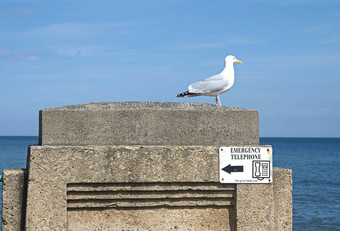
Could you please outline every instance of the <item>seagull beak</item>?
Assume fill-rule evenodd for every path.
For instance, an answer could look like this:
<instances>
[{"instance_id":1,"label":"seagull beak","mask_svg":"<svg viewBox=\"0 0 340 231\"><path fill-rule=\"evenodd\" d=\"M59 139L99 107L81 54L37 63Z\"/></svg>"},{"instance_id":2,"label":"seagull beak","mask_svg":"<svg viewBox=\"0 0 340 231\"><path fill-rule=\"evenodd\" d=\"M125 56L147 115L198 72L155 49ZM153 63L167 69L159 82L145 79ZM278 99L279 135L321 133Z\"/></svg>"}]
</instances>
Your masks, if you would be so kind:
<instances>
[{"instance_id":1,"label":"seagull beak","mask_svg":"<svg viewBox=\"0 0 340 231\"><path fill-rule=\"evenodd\" d=\"M238 60L236 60L237 63L242 64L242 61Z\"/></svg>"}]
</instances>

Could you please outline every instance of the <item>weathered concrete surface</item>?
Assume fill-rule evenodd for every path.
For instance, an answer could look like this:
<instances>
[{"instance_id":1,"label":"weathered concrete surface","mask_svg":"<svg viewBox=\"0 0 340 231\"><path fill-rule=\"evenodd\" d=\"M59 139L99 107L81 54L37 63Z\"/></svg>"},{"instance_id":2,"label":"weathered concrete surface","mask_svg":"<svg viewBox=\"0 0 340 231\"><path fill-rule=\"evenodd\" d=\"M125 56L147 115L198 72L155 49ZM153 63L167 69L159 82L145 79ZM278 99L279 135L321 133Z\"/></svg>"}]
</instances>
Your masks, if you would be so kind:
<instances>
[{"instance_id":1,"label":"weathered concrete surface","mask_svg":"<svg viewBox=\"0 0 340 231\"><path fill-rule=\"evenodd\" d=\"M235 185L223 185L211 182L195 183L176 182L170 183L159 182L147 183L132 183L100 184L96 183L88 184L81 183L73 184L68 184L67 189L68 211L68 219L67 230L73 231L96 230L180 230L235 230L235 211L234 207L235 189Z\"/></svg>"},{"instance_id":2,"label":"weathered concrete surface","mask_svg":"<svg viewBox=\"0 0 340 231\"><path fill-rule=\"evenodd\" d=\"M178 190L184 190L180 184L194 184L186 193L191 193L190 199L183 196L179 199L172 195L170 200L166 194L162 200L164 204L159 204L159 199L150 197L146 201L142 198L141 202L148 202L147 206L151 208L167 208L169 215L178 212L180 217L182 212L171 207L173 205L184 209L203 208L210 209L210 211L202 209L197 212L197 223L202 222L200 216L205 217L219 209L224 210L226 214L217 216L226 220L223 229L227 230L235 225L235 218L228 222L229 213L234 213L233 196L226 195L219 198L221 189L228 191L227 186L218 183L218 147L206 146L85 146L30 146L27 205L26 226L28 230L67 230L67 208L78 210L82 208L94 209L98 208L103 209L128 209L132 207L138 209L134 204L126 204L130 201L129 197L120 202L115 198L82 198L77 205L76 198L71 198L66 191L74 184L79 183L81 188L88 185L86 183L95 183L95 188L102 187L102 184L125 183L140 183L145 184L155 182L165 182L174 184L163 190L170 194L176 194ZM192 187L196 187L197 190L211 190L209 194L198 198L192 192ZM80 217L72 212L68 215L70 219ZM117 227L122 227L131 223L120 224L118 220ZM101 190L106 193L112 191L112 189ZM152 194L155 189L150 188L148 192ZM88 206L82 206L84 199ZM197 225L189 222L187 228L190 229L190 224ZM151 216L146 210L145 216ZM72 219L69 226L73 227ZM170 192L171 186L175 190ZM233 191L228 193L233 195ZM183 222L182 227L186 227ZM125 217L121 214L120 218Z\"/></svg>"},{"instance_id":3,"label":"weathered concrete surface","mask_svg":"<svg viewBox=\"0 0 340 231\"><path fill-rule=\"evenodd\" d=\"M2 231L20 231L24 229L25 213L25 197L26 175L26 171L21 169L3 169L2 204Z\"/></svg>"},{"instance_id":4,"label":"weathered concrete surface","mask_svg":"<svg viewBox=\"0 0 340 231\"><path fill-rule=\"evenodd\" d=\"M43 145L220 145L253 145L259 143L258 130L258 112L255 110L249 110L226 107L219 107L211 104L195 103L170 103L148 102L118 102L116 103L94 103L48 109L40 111L40 144Z\"/></svg>"},{"instance_id":5,"label":"weathered concrete surface","mask_svg":"<svg viewBox=\"0 0 340 231\"><path fill-rule=\"evenodd\" d=\"M275 181L273 187L275 206L275 230L292 230L292 209L293 205L292 198L292 170L288 169L279 168L275 168L273 177Z\"/></svg>"},{"instance_id":6,"label":"weathered concrete surface","mask_svg":"<svg viewBox=\"0 0 340 231\"><path fill-rule=\"evenodd\" d=\"M49 109L40 111L40 146L30 146L28 160L26 230L171 230L292 230L291 170L274 168L274 182L270 184L219 184L219 147L233 145L237 146L258 145L258 111L231 108L205 104L194 104L128 102L124 103L96 103ZM21 179L8 174L13 178L6 188L16 191L20 186ZM25 195L7 193L6 203L25 199ZM23 222L17 217L15 221L10 218L12 225L22 226ZM15 211L12 207L8 212Z\"/></svg>"},{"instance_id":7,"label":"weathered concrete surface","mask_svg":"<svg viewBox=\"0 0 340 231\"><path fill-rule=\"evenodd\" d=\"M139 228L139 230L173 230L175 226L180 230L201 230L196 227L206 227L202 230L271 230L291 229L291 173L287 170L274 168L274 184L238 184L235 190L235 185L220 184L218 174L218 147L212 146L30 146L26 226L28 230L133 230ZM219 229L215 225L224 225Z\"/></svg>"},{"instance_id":8,"label":"weathered concrete surface","mask_svg":"<svg viewBox=\"0 0 340 231\"><path fill-rule=\"evenodd\" d=\"M292 176L291 170L279 168L273 168L273 184L237 184L236 195L236 206L237 226L237 230L240 231L257 230L261 231L292 230Z\"/></svg>"},{"instance_id":9,"label":"weathered concrete surface","mask_svg":"<svg viewBox=\"0 0 340 231\"><path fill-rule=\"evenodd\" d=\"M67 184L67 193L68 209L73 210L113 208L122 209L133 208L137 209L158 208L198 208L206 208L211 206L217 209L223 209L234 206L235 190L235 186L227 184L222 185L218 183L212 182L144 182L142 183L75 183Z\"/></svg>"},{"instance_id":10,"label":"weathered concrete surface","mask_svg":"<svg viewBox=\"0 0 340 231\"><path fill-rule=\"evenodd\" d=\"M265 231L274 231L275 226L274 221L275 218L274 213L274 204L275 202L273 196L273 184L237 184L236 198L237 228L238 231L246 231L250 230ZM273 180L275 184L275 180L273 179Z\"/></svg>"},{"instance_id":11,"label":"weathered concrete surface","mask_svg":"<svg viewBox=\"0 0 340 231\"><path fill-rule=\"evenodd\" d=\"M120 230L163 231L179 230L194 231L203 230L220 231L235 230L235 227L230 227L234 222L235 218L231 216L228 209L209 208L199 209L201 208L191 209L161 209L148 209L126 210L115 210L93 211L83 210L85 211L73 211L69 212L69 219L71 222L68 226L68 231L82 231L105 230Z\"/></svg>"}]
</instances>

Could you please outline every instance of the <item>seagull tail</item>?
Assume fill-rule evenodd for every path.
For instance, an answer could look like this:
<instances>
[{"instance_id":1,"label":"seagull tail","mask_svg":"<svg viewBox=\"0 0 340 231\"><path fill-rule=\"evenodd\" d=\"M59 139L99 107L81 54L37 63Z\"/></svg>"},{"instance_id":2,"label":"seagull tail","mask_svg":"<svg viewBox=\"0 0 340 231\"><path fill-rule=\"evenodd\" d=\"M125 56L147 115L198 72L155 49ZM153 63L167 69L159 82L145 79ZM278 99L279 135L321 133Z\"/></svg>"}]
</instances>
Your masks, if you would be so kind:
<instances>
[{"instance_id":1,"label":"seagull tail","mask_svg":"<svg viewBox=\"0 0 340 231\"><path fill-rule=\"evenodd\" d=\"M176 95L176 97L190 97L199 96L202 94L198 93L193 93L188 91L184 91L186 92L183 92L179 94Z\"/></svg>"}]
</instances>

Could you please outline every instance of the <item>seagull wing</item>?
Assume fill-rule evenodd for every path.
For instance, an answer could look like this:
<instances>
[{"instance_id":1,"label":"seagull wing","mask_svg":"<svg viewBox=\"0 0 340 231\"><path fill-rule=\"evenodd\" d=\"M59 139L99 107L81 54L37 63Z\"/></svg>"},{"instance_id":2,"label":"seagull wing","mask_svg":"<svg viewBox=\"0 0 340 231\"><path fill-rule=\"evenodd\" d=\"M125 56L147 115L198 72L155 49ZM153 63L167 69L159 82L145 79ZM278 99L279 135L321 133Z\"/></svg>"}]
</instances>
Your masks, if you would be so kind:
<instances>
[{"instance_id":1,"label":"seagull wing","mask_svg":"<svg viewBox=\"0 0 340 231\"><path fill-rule=\"evenodd\" d=\"M224 89L229 83L229 81L224 79L210 80L207 81L207 78L206 80L198 82L191 84L188 88L189 92L194 93L200 93L202 94L207 93L211 93L220 91Z\"/></svg>"},{"instance_id":2,"label":"seagull wing","mask_svg":"<svg viewBox=\"0 0 340 231\"><path fill-rule=\"evenodd\" d=\"M222 79L225 77L221 74L217 74L217 75L212 76L205 79L203 81L218 80Z\"/></svg>"}]
</instances>

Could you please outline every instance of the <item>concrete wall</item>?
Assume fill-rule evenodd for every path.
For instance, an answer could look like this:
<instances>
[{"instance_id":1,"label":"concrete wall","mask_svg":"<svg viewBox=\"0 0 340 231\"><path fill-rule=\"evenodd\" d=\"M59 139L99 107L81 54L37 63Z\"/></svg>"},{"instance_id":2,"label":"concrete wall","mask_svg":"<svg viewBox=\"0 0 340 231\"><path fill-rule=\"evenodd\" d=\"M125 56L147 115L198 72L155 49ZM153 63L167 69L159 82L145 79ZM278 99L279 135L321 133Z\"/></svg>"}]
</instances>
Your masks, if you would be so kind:
<instances>
[{"instance_id":1,"label":"concrete wall","mask_svg":"<svg viewBox=\"0 0 340 231\"><path fill-rule=\"evenodd\" d=\"M3 172L3 180L2 203L2 222L1 226L3 231L9 230L13 231L18 230L23 230L24 228L25 215L26 199L27 175L26 170L18 169L4 169Z\"/></svg>"},{"instance_id":2,"label":"concrete wall","mask_svg":"<svg viewBox=\"0 0 340 231\"><path fill-rule=\"evenodd\" d=\"M12 188L18 192L27 192L27 200L9 196L3 199L21 210L21 218L25 218L25 230L292 230L291 170L274 168L273 184L219 184L219 168L218 151L220 146L241 145L258 145L258 111L213 106L205 104L144 103L130 102L128 103L97 103L42 110L40 114L40 146L29 147L27 188L22 184L18 187L18 180L8 181L4 186L4 191ZM10 211L6 210L2 217L9 216ZM18 229L6 227L2 231ZM11 176L4 173L4 180Z\"/></svg>"},{"instance_id":3,"label":"concrete wall","mask_svg":"<svg viewBox=\"0 0 340 231\"><path fill-rule=\"evenodd\" d=\"M40 111L40 144L43 145L230 145L234 144L239 145L243 145L258 144L259 140L258 131L258 112L254 110L249 110L226 107L217 107L213 105L194 103L190 104L186 103L166 103L144 102L128 102L124 103L95 103L48 109Z\"/></svg>"}]
</instances>

